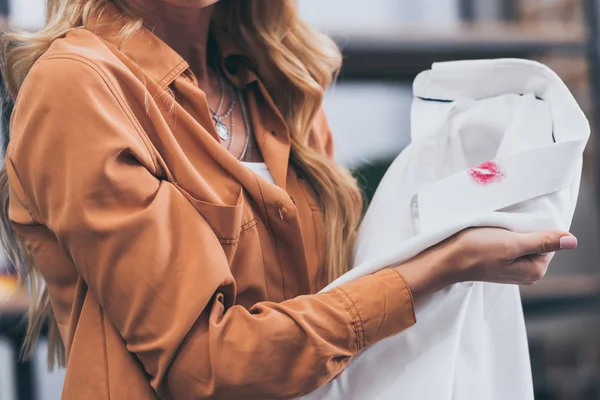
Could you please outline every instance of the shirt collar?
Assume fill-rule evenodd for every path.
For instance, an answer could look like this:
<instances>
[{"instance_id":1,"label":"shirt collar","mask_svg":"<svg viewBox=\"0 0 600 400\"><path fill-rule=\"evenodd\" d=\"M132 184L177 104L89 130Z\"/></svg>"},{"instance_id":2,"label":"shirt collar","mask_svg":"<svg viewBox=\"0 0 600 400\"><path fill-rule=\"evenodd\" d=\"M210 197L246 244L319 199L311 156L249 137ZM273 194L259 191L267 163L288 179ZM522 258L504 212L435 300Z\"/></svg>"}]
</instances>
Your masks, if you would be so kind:
<instances>
[{"instance_id":1,"label":"shirt collar","mask_svg":"<svg viewBox=\"0 0 600 400\"><path fill-rule=\"evenodd\" d=\"M163 87L167 87L180 75L189 69L189 64L173 49L148 29L144 27L137 30L123 42L120 34L127 21L127 17L122 14L115 5L107 3L103 11L95 22L86 28L90 29L109 43L119 48L152 79ZM220 64L225 73L234 85L242 88L258 79L252 67L251 57L240 47L226 31L220 28L213 28L211 32L217 44Z\"/></svg>"}]
</instances>

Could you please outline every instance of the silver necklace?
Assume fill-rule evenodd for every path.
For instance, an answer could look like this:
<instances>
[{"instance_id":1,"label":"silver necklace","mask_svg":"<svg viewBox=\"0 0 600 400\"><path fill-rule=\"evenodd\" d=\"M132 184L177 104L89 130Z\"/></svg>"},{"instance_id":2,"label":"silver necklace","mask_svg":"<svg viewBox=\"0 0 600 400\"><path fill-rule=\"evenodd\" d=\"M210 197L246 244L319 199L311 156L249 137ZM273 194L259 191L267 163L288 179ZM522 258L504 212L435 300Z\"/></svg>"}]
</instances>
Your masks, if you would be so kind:
<instances>
[{"instance_id":1,"label":"silver necklace","mask_svg":"<svg viewBox=\"0 0 600 400\"><path fill-rule=\"evenodd\" d=\"M246 136L245 145L239 159L243 161L251 160L251 125L249 119L248 111L241 91L234 89L232 85L227 84L230 94L231 102L227 111L223 114L219 115L221 109L224 101L223 79L219 72L219 78L221 93L219 104L217 111L210 109L219 137L224 141L229 140L227 147L227 151L231 153L234 141L235 133L235 124L234 111L236 104L236 96L239 103L243 118ZM230 128L222 121L229 117Z\"/></svg>"},{"instance_id":2,"label":"silver necklace","mask_svg":"<svg viewBox=\"0 0 600 400\"><path fill-rule=\"evenodd\" d=\"M227 147L227 151L231 153L231 151L233 144L235 136L235 122L234 113L231 113L230 118L231 133L229 142ZM231 94L234 95L236 94Z\"/></svg>"},{"instance_id":3,"label":"silver necklace","mask_svg":"<svg viewBox=\"0 0 600 400\"><path fill-rule=\"evenodd\" d=\"M219 114L223 105L225 94L223 87L223 79L219 71L218 73L219 79L220 94L220 98L218 107L216 111L209 107L210 112L215 123L216 130L220 139L226 142L230 137L230 133L227 125L222 121L231 116L233 112L236 102L235 94L233 89L230 84L228 87L231 101L229 107L226 112L219 116Z\"/></svg>"}]
</instances>

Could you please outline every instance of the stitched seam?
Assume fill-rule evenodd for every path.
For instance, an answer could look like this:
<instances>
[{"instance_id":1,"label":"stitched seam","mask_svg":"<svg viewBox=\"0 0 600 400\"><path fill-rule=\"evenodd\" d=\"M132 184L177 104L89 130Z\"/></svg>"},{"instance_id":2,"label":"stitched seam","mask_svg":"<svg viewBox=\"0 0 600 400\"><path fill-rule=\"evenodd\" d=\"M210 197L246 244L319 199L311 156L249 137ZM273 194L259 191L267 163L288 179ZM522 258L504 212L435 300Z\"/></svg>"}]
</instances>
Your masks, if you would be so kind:
<instances>
[{"instance_id":1,"label":"stitched seam","mask_svg":"<svg viewBox=\"0 0 600 400\"><path fill-rule=\"evenodd\" d=\"M255 218L250 221L242 225L241 226L240 234L236 237L234 238L230 238L223 236L219 236L217 233L216 235L219 240L225 242L236 242L240 239L241 235L250 230L257 225L256 219ZM232 244L230 243L222 243L225 244Z\"/></svg>"},{"instance_id":2,"label":"stitched seam","mask_svg":"<svg viewBox=\"0 0 600 400\"><path fill-rule=\"evenodd\" d=\"M356 324L356 319L352 309L345 299L342 293L345 294L341 289L337 288L332 291L340 300L344 305L347 311L350 315L352 319L352 326L355 336L355 353L358 353L360 350L359 339L359 335Z\"/></svg>"},{"instance_id":3,"label":"stitched seam","mask_svg":"<svg viewBox=\"0 0 600 400\"><path fill-rule=\"evenodd\" d=\"M355 344L355 353L358 353L359 349L359 337L358 332L356 328L356 320L353 311L350 306L344 298L344 296L342 296L342 292L337 288L330 292L334 294L335 294L338 299L343 303L348 313L351 317L352 321L352 328L355 336L354 340Z\"/></svg>"},{"instance_id":4,"label":"stitched seam","mask_svg":"<svg viewBox=\"0 0 600 400\"><path fill-rule=\"evenodd\" d=\"M187 69L187 63L185 60L183 60L179 63L170 71L167 74L159 83L163 88L168 86L173 80L173 79L176 75L180 74ZM186 66L181 72L180 70L182 65Z\"/></svg>"},{"instance_id":5,"label":"stitched seam","mask_svg":"<svg viewBox=\"0 0 600 400\"><path fill-rule=\"evenodd\" d=\"M36 216L30 204L29 203L27 195L24 193L17 194L16 188L13 187L13 191L20 201L23 206L25 207L33 221L39 224L43 224ZM12 159L9 157L7 157L8 161L10 164L10 168L12 168L17 178L19 187L19 192L22 192L23 187L21 178Z\"/></svg>"},{"instance_id":6,"label":"stitched seam","mask_svg":"<svg viewBox=\"0 0 600 400\"><path fill-rule=\"evenodd\" d=\"M361 346L362 342L357 317L356 310L349 301L347 293L338 287L337 291L339 295L343 300L350 312L353 320L353 325L356 337L356 344L357 352L364 348Z\"/></svg>"},{"instance_id":7,"label":"stitched seam","mask_svg":"<svg viewBox=\"0 0 600 400\"><path fill-rule=\"evenodd\" d=\"M33 221L39 224L42 224L42 222L38 220L35 215L28 203L27 200L23 199L20 199L23 205L24 205Z\"/></svg>"},{"instance_id":8,"label":"stitched seam","mask_svg":"<svg viewBox=\"0 0 600 400\"><path fill-rule=\"evenodd\" d=\"M289 298L288 294L286 293L285 276L280 256L278 243L276 239L268 217L268 211L267 206L264 199L264 195L260 184L256 176L256 174L252 174L255 180L260 192L261 196L261 201L262 201L265 213L267 216L265 225L267 226L274 240L275 249L280 269L282 278L282 288L285 300Z\"/></svg>"},{"instance_id":9,"label":"stitched seam","mask_svg":"<svg viewBox=\"0 0 600 400\"><path fill-rule=\"evenodd\" d=\"M411 305L411 309L413 320L414 321L416 321L415 305L411 289L407 282L403 276L400 272L393 268L387 268L393 271L399 275L403 282L409 295Z\"/></svg>"},{"instance_id":10,"label":"stitched seam","mask_svg":"<svg viewBox=\"0 0 600 400\"><path fill-rule=\"evenodd\" d=\"M239 236L232 238L231 238L224 236L220 236L216 231L215 234L219 240L228 241L237 241L239 238Z\"/></svg>"},{"instance_id":11,"label":"stitched seam","mask_svg":"<svg viewBox=\"0 0 600 400\"><path fill-rule=\"evenodd\" d=\"M228 241L238 240L243 233L251 228L256 225L256 218L252 218L251 220L247 222L240 225L240 231L236 237L229 237L226 235L220 233L209 223L215 235L219 240ZM189 199L203 203L206 203L200 200L199 198L188 190L179 185L177 182L169 182L178 189L181 194L189 201L192 201Z\"/></svg>"},{"instance_id":12,"label":"stitched seam","mask_svg":"<svg viewBox=\"0 0 600 400\"><path fill-rule=\"evenodd\" d=\"M256 226L257 224L257 222L255 218L252 219L252 220L246 223L241 226L241 230L240 235Z\"/></svg>"},{"instance_id":13,"label":"stitched seam","mask_svg":"<svg viewBox=\"0 0 600 400\"><path fill-rule=\"evenodd\" d=\"M162 171L157 161L158 160L158 156L154 150L150 140L146 135L143 129L135 117L135 115L132 110L128 107L126 102L117 90L116 86L102 68L89 59L71 54L59 54L55 55L49 56L43 58L44 60L61 59L69 59L74 61L78 61L89 67L96 72L106 85L135 130L142 142L145 146L152 160L153 165L157 175L161 175Z\"/></svg>"},{"instance_id":14,"label":"stitched seam","mask_svg":"<svg viewBox=\"0 0 600 400\"><path fill-rule=\"evenodd\" d=\"M358 321L360 324L360 330L362 338L362 348L365 348L367 345L367 339L365 333L365 325L361 316L360 315L360 311L356 305L356 303L352 299L346 292L346 295L354 307L356 311L356 315L358 315ZM343 291L345 290L341 289L339 290Z\"/></svg>"},{"instance_id":15,"label":"stitched seam","mask_svg":"<svg viewBox=\"0 0 600 400\"><path fill-rule=\"evenodd\" d=\"M342 292L343 292L351 303L358 317L358 323L359 321L360 325L361 340L362 348L366 347L365 333L364 328L364 324L362 319L358 308L353 300L343 289L338 289Z\"/></svg>"}]
</instances>

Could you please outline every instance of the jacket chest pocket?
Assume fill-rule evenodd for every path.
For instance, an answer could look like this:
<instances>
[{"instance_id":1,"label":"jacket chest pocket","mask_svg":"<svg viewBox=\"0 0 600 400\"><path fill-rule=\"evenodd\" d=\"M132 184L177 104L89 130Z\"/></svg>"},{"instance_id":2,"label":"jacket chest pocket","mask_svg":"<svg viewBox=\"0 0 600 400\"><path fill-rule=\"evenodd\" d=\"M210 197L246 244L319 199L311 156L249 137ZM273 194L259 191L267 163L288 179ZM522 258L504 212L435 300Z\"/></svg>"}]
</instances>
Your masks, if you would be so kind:
<instances>
[{"instance_id":1,"label":"jacket chest pocket","mask_svg":"<svg viewBox=\"0 0 600 400\"><path fill-rule=\"evenodd\" d=\"M230 262L233 255L242 235L256 226L256 220L252 211L246 201L243 188L240 191L236 203L231 205L225 204L220 204L203 201L199 199L178 185L179 190L183 194L210 226L221 244Z\"/></svg>"},{"instance_id":2,"label":"jacket chest pocket","mask_svg":"<svg viewBox=\"0 0 600 400\"><path fill-rule=\"evenodd\" d=\"M231 205L223 204L217 204L200 200L182 188L178 187L181 192L210 226L218 239L227 258L231 271L236 283L236 303L248 308L257 302L270 299L267 287L267 277L269 273L265 268L263 245L257 220L250 204L247 200L243 189L241 189L236 203Z\"/></svg>"}]
</instances>

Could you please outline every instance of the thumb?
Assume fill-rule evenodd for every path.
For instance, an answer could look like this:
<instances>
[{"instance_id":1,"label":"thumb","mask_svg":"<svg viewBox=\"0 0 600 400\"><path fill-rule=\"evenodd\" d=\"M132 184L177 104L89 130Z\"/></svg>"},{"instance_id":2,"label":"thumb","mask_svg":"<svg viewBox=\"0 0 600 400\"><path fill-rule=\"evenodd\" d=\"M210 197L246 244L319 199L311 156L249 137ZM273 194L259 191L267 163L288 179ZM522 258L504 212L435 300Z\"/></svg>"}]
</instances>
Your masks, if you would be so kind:
<instances>
[{"instance_id":1,"label":"thumb","mask_svg":"<svg viewBox=\"0 0 600 400\"><path fill-rule=\"evenodd\" d=\"M521 242L522 244L521 248L522 256L529 255L550 253L561 250L571 250L577 248L577 238L569 233L560 231L538 231L536 232L521 234L522 238Z\"/></svg>"}]
</instances>

